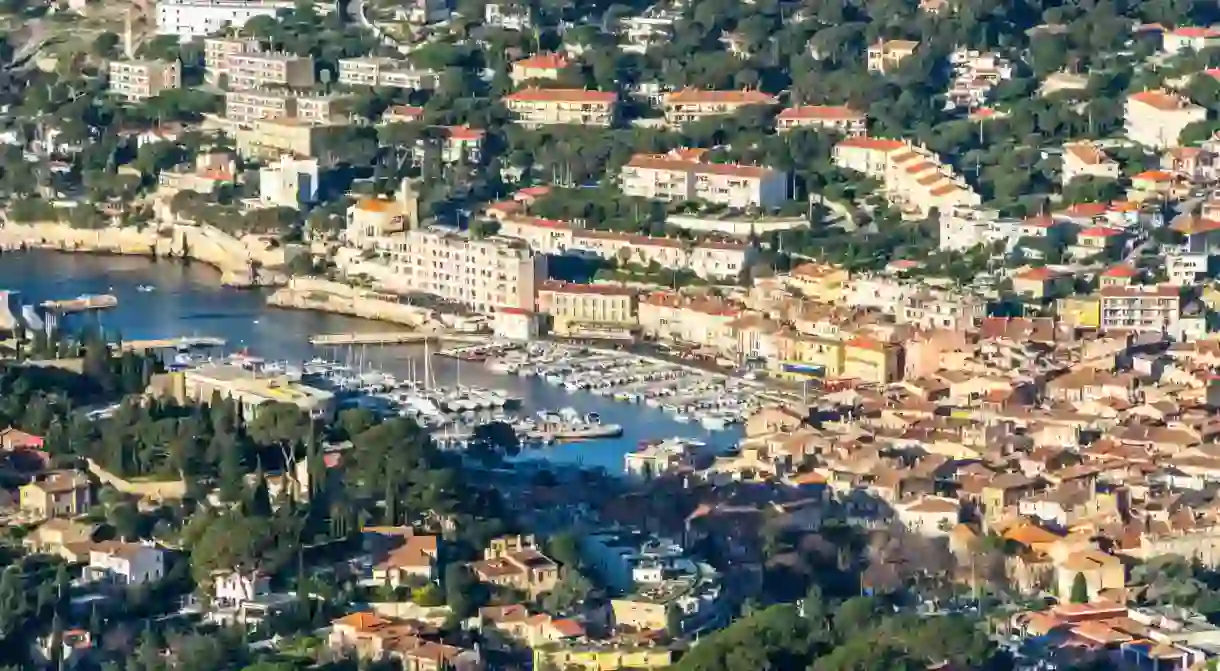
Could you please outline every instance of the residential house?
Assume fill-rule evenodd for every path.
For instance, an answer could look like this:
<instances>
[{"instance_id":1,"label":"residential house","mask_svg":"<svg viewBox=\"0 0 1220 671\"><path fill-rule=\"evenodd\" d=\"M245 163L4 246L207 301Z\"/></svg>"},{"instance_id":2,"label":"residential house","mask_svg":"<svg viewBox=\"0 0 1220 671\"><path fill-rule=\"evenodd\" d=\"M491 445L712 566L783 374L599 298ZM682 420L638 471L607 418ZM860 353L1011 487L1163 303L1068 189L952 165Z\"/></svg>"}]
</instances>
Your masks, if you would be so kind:
<instances>
[{"instance_id":1,"label":"residential house","mask_svg":"<svg viewBox=\"0 0 1220 671\"><path fill-rule=\"evenodd\" d=\"M1061 179L1061 184L1066 185L1078 177L1091 177L1101 179L1118 179L1120 175L1120 165L1112 159L1098 146L1090 141L1066 143L1063 147L1063 159Z\"/></svg>"},{"instance_id":2,"label":"residential house","mask_svg":"<svg viewBox=\"0 0 1220 671\"><path fill-rule=\"evenodd\" d=\"M1125 109L1125 122L1126 134L1129 139L1152 148L1177 147L1180 143L1178 138L1185 127L1196 122L1206 120L1207 112L1203 107L1196 105L1181 97L1167 92L1153 90L1132 94L1127 99Z\"/></svg>"},{"instance_id":3,"label":"residential house","mask_svg":"<svg viewBox=\"0 0 1220 671\"><path fill-rule=\"evenodd\" d=\"M884 74L892 72L906 59L914 54L920 43L916 41L894 39L896 40L881 40L867 48L866 63L868 71Z\"/></svg>"},{"instance_id":4,"label":"residential house","mask_svg":"<svg viewBox=\"0 0 1220 671\"><path fill-rule=\"evenodd\" d=\"M680 149L664 154L636 154L622 168L619 179L622 190L627 195L681 202L693 200L702 200L738 209L777 207L788 199L788 176L785 172L761 166L715 163L708 160L705 150Z\"/></svg>"},{"instance_id":5,"label":"residential house","mask_svg":"<svg viewBox=\"0 0 1220 671\"><path fill-rule=\"evenodd\" d=\"M19 491L21 509L32 512L40 517L72 517L88 513L92 505L92 486L88 477L78 471L55 471L37 477L34 481L22 486Z\"/></svg>"},{"instance_id":6,"label":"residential house","mask_svg":"<svg viewBox=\"0 0 1220 671\"><path fill-rule=\"evenodd\" d=\"M817 105L799 105L782 110L776 117L776 129L781 132L799 128L811 128L833 131L854 136L866 134L866 114L845 106Z\"/></svg>"},{"instance_id":7,"label":"residential house","mask_svg":"<svg viewBox=\"0 0 1220 671\"><path fill-rule=\"evenodd\" d=\"M519 590L534 598L553 589L558 580L558 565L539 550L532 536L518 536L494 538L484 552L484 559L470 564L471 570L480 581L502 587Z\"/></svg>"},{"instance_id":8,"label":"residential house","mask_svg":"<svg viewBox=\"0 0 1220 671\"><path fill-rule=\"evenodd\" d=\"M519 86L529 81L536 80L553 80L558 79L561 72L572 63L562 54L542 53L513 62L510 75L514 85Z\"/></svg>"},{"instance_id":9,"label":"residential house","mask_svg":"<svg viewBox=\"0 0 1220 671\"><path fill-rule=\"evenodd\" d=\"M150 584L158 581L165 575L164 551L151 545L114 541L106 541L92 546L89 555L89 565L83 570L86 579L98 582L125 586Z\"/></svg>"}]
</instances>

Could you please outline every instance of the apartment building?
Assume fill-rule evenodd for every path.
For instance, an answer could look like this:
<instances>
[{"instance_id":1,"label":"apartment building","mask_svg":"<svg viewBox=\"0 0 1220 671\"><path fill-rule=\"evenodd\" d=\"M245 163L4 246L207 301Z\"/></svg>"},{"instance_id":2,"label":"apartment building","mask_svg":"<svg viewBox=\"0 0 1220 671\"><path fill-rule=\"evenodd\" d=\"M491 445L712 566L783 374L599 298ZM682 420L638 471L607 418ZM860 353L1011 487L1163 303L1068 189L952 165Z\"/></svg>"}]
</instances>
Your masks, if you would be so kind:
<instances>
[{"instance_id":1,"label":"apartment building","mask_svg":"<svg viewBox=\"0 0 1220 671\"><path fill-rule=\"evenodd\" d=\"M964 250L980 245L991 245L998 242L1005 243L1006 248L1010 248L1022 238L1035 238L1046 237L1049 232L1063 224L1050 217L1032 217L1023 219L1000 216L998 211L971 206L957 206L940 212L939 231L939 249L944 250Z\"/></svg>"},{"instance_id":2,"label":"apartment building","mask_svg":"<svg viewBox=\"0 0 1220 671\"><path fill-rule=\"evenodd\" d=\"M284 207L297 209L302 205L317 202L317 195L319 168L317 160L312 158L300 159L284 154L275 164L259 169L260 202L266 207Z\"/></svg>"},{"instance_id":3,"label":"apartment building","mask_svg":"<svg viewBox=\"0 0 1220 671\"><path fill-rule=\"evenodd\" d=\"M779 102L776 97L759 91L723 91L686 88L664 95L662 105L667 123L674 125L678 125L712 117L730 115L747 106L754 105L776 106Z\"/></svg>"},{"instance_id":4,"label":"apartment building","mask_svg":"<svg viewBox=\"0 0 1220 671\"><path fill-rule=\"evenodd\" d=\"M345 94L299 93L277 89L250 89L252 90L226 91L225 96L225 119L241 124L248 124L258 120L266 120L291 118L302 122L324 124L337 123L345 119L341 102L347 98Z\"/></svg>"},{"instance_id":5,"label":"apartment building","mask_svg":"<svg viewBox=\"0 0 1220 671\"><path fill-rule=\"evenodd\" d=\"M802 105L785 109L776 116L776 129L781 132L799 128L813 128L833 131L849 135L863 135L867 131L866 116L862 113L845 106L817 105Z\"/></svg>"},{"instance_id":6,"label":"apartment building","mask_svg":"<svg viewBox=\"0 0 1220 671\"><path fill-rule=\"evenodd\" d=\"M1181 179L1193 182L1212 182L1220 178L1220 162L1217 158L1213 141L1203 143L1204 147L1179 147L1167 149L1162 155L1160 165L1161 169L1174 174Z\"/></svg>"},{"instance_id":7,"label":"apartment building","mask_svg":"<svg viewBox=\"0 0 1220 671\"><path fill-rule=\"evenodd\" d=\"M1181 316L1181 300L1178 287L1167 286L1108 286L1100 289L1101 329L1164 333L1174 331Z\"/></svg>"},{"instance_id":8,"label":"apartment building","mask_svg":"<svg viewBox=\"0 0 1220 671\"><path fill-rule=\"evenodd\" d=\"M221 75L227 74L228 57L237 54L258 52L262 50L262 43L257 39L234 36L205 37L204 48L205 82L214 86L221 86Z\"/></svg>"},{"instance_id":9,"label":"apartment building","mask_svg":"<svg viewBox=\"0 0 1220 671\"><path fill-rule=\"evenodd\" d=\"M1205 49L1220 46L1220 30L1209 27L1195 27L1186 26L1162 32L1162 49L1166 54L1175 55L1185 51L1201 52Z\"/></svg>"},{"instance_id":10,"label":"apartment building","mask_svg":"<svg viewBox=\"0 0 1220 671\"><path fill-rule=\"evenodd\" d=\"M880 40L868 48L866 56L867 69L871 72L875 72L883 74L894 71L904 60L914 54L919 45L919 41L901 40Z\"/></svg>"},{"instance_id":11,"label":"apartment building","mask_svg":"<svg viewBox=\"0 0 1220 671\"><path fill-rule=\"evenodd\" d=\"M501 236L478 239L466 232L437 227L432 227L391 235L380 244L394 271L394 281L401 285L395 288L428 293L487 314L502 308L534 311L536 289L546 276L546 256L534 253L521 241Z\"/></svg>"},{"instance_id":12,"label":"apartment building","mask_svg":"<svg viewBox=\"0 0 1220 671\"><path fill-rule=\"evenodd\" d=\"M1103 150L1092 142L1084 141L1063 144L1063 149L1061 183L1065 185L1078 177L1086 176L1105 179L1118 179L1120 172L1120 165L1108 156Z\"/></svg>"},{"instance_id":13,"label":"apartment building","mask_svg":"<svg viewBox=\"0 0 1220 671\"><path fill-rule=\"evenodd\" d=\"M704 279L725 280L734 280L753 262L757 251L749 245L723 242L705 241L689 246L678 239L627 234L609 231L575 230L572 236L572 245L574 249L624 264L632 264L646 267L653 263L667 269L687 270Z\"/></svg>"},{"instance_id":14,"label":"apartment building","mask_svg":"<svg viewBox=\"0 0 1220 671\"><path fill-rule=\"evenodd\" d=\"M240 29L250 19L261 16L273 17L281 10L289 10L295 7L294 0L158 0L156 4L156 15L157 35L175 35L181 38L203 37L228 29Z\"/></svg>"},{"instance_id":15,"label":"apartment building","mask_svg":"<svg viewBox=\"0 0 1220 671\"><path fill-rule=\"evenodd\" d=\"M915 291L904 296L896 309L896 321L901 324L909 324L927 329L967 330L977 327L986 314L987 302L975 295L921 287L917 287Z\"/></svg>"},{"instance_id":16,"label":"apartment building","mask_svg":"<svg viewBox=\"0 0 1220 671\"><path fill-rule=\"evenodd\" d=\"M713 163L707 160L706 149L678 149L665 154L636 154L625 164L620 173L619 179L622 190L627 195L678 202L694 200L702 200L738 209L755 208L773 208L782 205L788 198L788 175L784 172L761 166Z\"/></svg>"},{"instance_id":17,"label":"apartment building","mask_svg":"<svg viewBox=\"0 0 1220 671\"><path fill-rule=\"evenodd\" d=\"M500 220L499 235L523 240L536 252L551 255L562 255L574 248L575 234L579 227L569 222L522 215L511 215Z\"/></svg>"},{"instance_id":18,"label":"apartment building","mask_svg":"<svg viewBox=\"0 0 1220 671\"><path fill-rule=\"evenodd\" d=\"M371 250L381 244L381 239L396 233L401 233L409 227L411 222L402 203L396 200L373 198L362 198L349 207L346 212L346 223L343 236L346 246L364 250Z\"/></svg>"},{"instance_id":19,"label":"apartment building","mask_svg":"<svg viewBox=\"0 0 1220 671\"><path fill-rule=\"evenodd\" d=\"M502 29L522 32L532 30L534 26L529 5L515 3L487 3L484 8L484 24L490 27L497 27Z\"/></svg>"},{"instance_id":20,"label":"apartment building","mask_svg":"<svg viewBox=\"0 0 1220 671\"><path fill-rule=\"evenodd\" d=\"M528 126L567 124L605 127L613 125L616 119L617 95L612 92L590 91L579 89L544 89L529 87L504 97L504 101L509 110L516 115L518 122Z\"/></svg>"},{"instance_id":21,"label":"apartment building","mask_svg":"<svg viewBox=\"0 0 1220 671\"><path fill-rule=\"evenodd\" d=\"M1207 112L1203 107L1196 105L1177 95L1163 91L1145 91L1128 96L1125 106L1125 122L1126 136L1137 143L1154 148L1173 147L1178 146L1180 133L1187 125L1207 119Z\"/></svg>"},{"instance_id":22,"label":"apartment building","mask_svg":"<svg viewBox=\"0 0 1220 671\"><path fill-rule=\"evenodd\" d=\"M600 334L609 331L623 331L630 336L630 330L638 326L637 301L636 292L629 288L615 285L599 284L580 284L555 281L547 281L541 285L538 292L537 305L538 312L551 316L551 332L568 337L588 336L594 333Z\"/></svg>"},{"instance_id":23,"label":"apartment building","mask_svg":"<svg viewBox=\"0 0 1220 671\"><path fill-rule=\"evenodd\" d=\"M139 102L158 95L163 91L181 88L181 67L179 61L130 60L132 61L111 61L108 65L108 88L109 92L129 102Z\"/></svg>"},{"instance_id":24,"label":"apartment building","mask_svg":"<svg viewBox=\"0 0 1220 671\"><path fill-rule=\"evenodd\" d=\"M572 63L563 54L547 53L542 53L513 62L510 77L514 84L519 86L525 82L533 80L557 80L561 72Z\"/></svg>"},{"instance_id":25,"label":"apartment building","mask_svg":"<svg viewBox=\"0 0 1220 671\"><path fill-rule=\"evenodd\" d=\"M730 351L734 349L737 341L734 324L741 315L740 310L734 306L718 299L689 300L677 294L665 292L658 292L645 297L639 301L638 310L641 332L644 336L661 341L673 341Z\"/></svg>"},{"instance_id":26,"label":"apartment building","mask_svg":"<svg viewBox=\"0 0 1220 671\"><path fill-rule=\"evenodd\" d=\"M384 57L341 58L338 62L339 68L338 83L347 86L361 86L395 88L409 90L434 90L439 82L439 74L433 71L412 68L407 61Z\"/></svg>"},{"instance_id":27,"label":"apartment building","mask_svg":"<svg viewBox=\"0 0 1220 671\"><path fill-rule=\"evenodd\" d=\"M342 126L330 124L317 124L292 118L254 120L248 128L240 128L234 133L238 153L244 158L252 158L268 160L277 160L282 154L290 154L302 157L324 158L325 144Z\"/></svg>"},{"instance_id":28,"label":"apartment building","mask_svg":"<svg viewBox=\"0 0 1220 671\"><path fill-rule=\"evenodd\" d=\"M315 84L314 61L312 57L280 52L264 52L258 51L233 53L226 55L224 75L228 90L247 90L271 86L280 86L292 88L309 88Z\"/></svg>"},{"instance_id":29,"label":"apartment building","mask_svg":"<svg viewBox=\"0 0 1220 671\"><path fill-rule=\"evenodd\" d=\"M882 181L887 197L907 216L913 218L924 218L934 209L944 212L956 206L979 206L982 198L975 191L934 153L908 142L858 137L844 140L836 145L833 152L836 166L861 172Z\"/></svg>"}]
</instances>

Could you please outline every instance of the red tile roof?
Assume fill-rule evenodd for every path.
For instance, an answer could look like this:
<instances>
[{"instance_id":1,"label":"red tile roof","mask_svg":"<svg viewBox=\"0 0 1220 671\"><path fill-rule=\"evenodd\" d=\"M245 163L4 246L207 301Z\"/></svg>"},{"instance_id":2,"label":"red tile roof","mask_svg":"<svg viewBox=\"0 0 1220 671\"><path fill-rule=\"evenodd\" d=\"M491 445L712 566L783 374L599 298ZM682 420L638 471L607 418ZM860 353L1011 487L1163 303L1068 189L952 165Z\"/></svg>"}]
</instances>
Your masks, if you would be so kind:
<instances>
[{"instance_id":1,"label":"red tile roof","mask_svg":"<svg viewBox=\"0 0 1220 671\"><path fill-rule=\"evenodd\" d=\"M1118 229L1106 227L1093 227L1080 231L1077 237L1101 237L1106 238L1118 236L1122 234L1122 231Z\"/></svg>"},{"instance_id":2,"label":"red tile roof","mask_svg":"<svg viewBox=\"0 0 1220 671\"><path fill-rule=\"evenodd\" d=\"M853 137L842 140L837 146L838 147L868 149L877 151L892 152L900 150L906 147L904 143L898 140L880 138L860 137Z\"/></svg>"},{"instance_id":3,"label":"red tile roof","mask_svg":"<svg viewBox=\"0 0 1220 671\"><path fill-rule=\"evenodd\" d=\"M1130 265L1124 264L1117 264L1109 268L1102 273L1102 276L1117 278L1132 278L1138 276L1138 271Z\"/></svg>"},{"instance_id":4,"label":"red tile roof","mask_svg":"<svg viewBox=\"0 0 1220 671\"><path fill-rule=\"evenodd\" d=\"M564 55L553 53L542 53L519 60L513 63L514 68L518 67L528 69L550 69L559 70L568 66L570 62Z\"/></svg>"}]
</instances>

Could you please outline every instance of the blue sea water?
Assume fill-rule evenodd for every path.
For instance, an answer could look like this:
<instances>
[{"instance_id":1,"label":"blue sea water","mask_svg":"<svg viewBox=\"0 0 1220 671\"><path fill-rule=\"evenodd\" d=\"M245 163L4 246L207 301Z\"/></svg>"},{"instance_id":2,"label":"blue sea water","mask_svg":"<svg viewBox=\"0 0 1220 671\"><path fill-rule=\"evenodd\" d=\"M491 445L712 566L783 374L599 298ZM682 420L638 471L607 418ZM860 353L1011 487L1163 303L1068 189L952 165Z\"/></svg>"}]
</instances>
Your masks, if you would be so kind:
<instances>
[{"instance_id":1,"label":"blue sea water","mask_svg":"<svg viewBox=\"0 0 1220 671\"><path fill-rule=\"evenodd\" d=\"M423 368L423 347L371 347L342 350L313 348L307 340L313 334L387 330L387 324L327 314L268 307L265 290L240 290L222 287L218 273L209 266L135 257L97 256L40 251L0 254L0 290L19 290L25 303L103 293L117 295L119 306L98 314L102 327L127 339L168 338L182 336L213 336L226 339L230 350L248 349L251 354L269 359L299 362L318 356L342 360L359 357L374 368L399 375ZM526 410L572 407L581 412L597 412L604 422L624 426L623 437L530 450L527 457L607 469L611 473L621 473L624 455L641 441L678 436L699 439L715 446L730 446L740 438L740 430L709 432L696 425L673 422L664 412L642 405L625 404L584 392L570 393L537 379L495 374L478 364L433 357L432 367L439 384L451 384L460 379L462 384L502 389L524 399ZM156 291L140 292L140 285L154 285Z\"/></svg>"}]
</instances>

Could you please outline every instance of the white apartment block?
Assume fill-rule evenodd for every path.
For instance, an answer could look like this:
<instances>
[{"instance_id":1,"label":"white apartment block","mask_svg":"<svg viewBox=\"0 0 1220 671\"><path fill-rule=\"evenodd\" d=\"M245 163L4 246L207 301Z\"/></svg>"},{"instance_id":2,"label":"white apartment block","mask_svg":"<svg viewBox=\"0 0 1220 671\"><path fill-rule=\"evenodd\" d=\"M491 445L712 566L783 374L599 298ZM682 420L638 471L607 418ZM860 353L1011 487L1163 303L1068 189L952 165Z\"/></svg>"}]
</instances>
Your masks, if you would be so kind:
<instances>
[{"instance_id":1,"label":"white apartment block","mask_svg":"<svg viewBox=\"0 0 1220 671\"><path fill-rule=\"evenodd\" d=\"M948 109L961 108L975 110L984 104L991 89L1001 82L1012 78L1012 65L1005 59L993 53L963 49L959 49L949 56L953 71L953 79L946 95Z\"/></svg>"},{"instance_id":2,"label":"white apartment block","mask_svg":"<svg viewBox=\"0 0 1220 671\"><path fill-rule=\"evenodd\" d=\"M845 287L843 301L845 305L877 310L888 315L897 315L907 299L918 291L918 285L888 277L863 274L851 276Z\"/></svg>"},{"instance_id":3,"label":"white apartment block","mask_svg":"<svg viewBox=\"0 0 1220 671\"><path fill-rule=\"evenodd\" d=\"M664 95L662 105L667 123L674 125L678 125L712 117L730 115L744 107L752 105L761 105L776 106L779 102L776 97L757 91L722 91L687 88Z\"/></svg>"},{"instance_id":4,"label":"white apartment block","mask_svg":"<svg viewBox=\"0 0 1220 671\"><path fill-rule=\"evenodd\" d=\"M1118 179L1120 172L1120 166L1099 147L1092 142L1080 142L1068 143L1063 146L1061 183L1065 185L1078 177L1088 176L1107 179Z\"/></svg>"},{"instance_id":5,"label":"white apartment block","mask_svg":"<svg viewBox=\"0 0 1220 671\"><path fill-rule=\"evenodd\" d=\"M1207 112L1204 108L1176 95L1162 91L1145 91L1128 96L1125 106L1125 120L1126 136L1137 143L1154 148L1175 147L1179 145L1179 137L1182 130L1191 123L1206 120Z\"/></svg>"},{"instance_id":6,"label":"white apartment block","mask_svg":"<svg viewBox=\"0 0 1220 671\"><path fill-rule=\"evenodd\" d=\"M613 126L617 104L617 95L612 92L590 91L579 89L551 89L527 88L504 97L504 101L509 110L516 115L518 122L528 126L536 126L566 124L604 127Z\"/></svg>"},{"instance_id":7,"label":"white apartment block","mask_svg":"<svg viewBox=\"0 0 1220 671\"><path fill-rule=\"evenodd\" d=\"M674 24L681 15L661 12L653 9L641 16L631 16L625 17L620 20L617 32L620 38L620 49L625 52L634 53L644 53L652 47L670 42L674 35Z\"/></svg>"},{"instance_id":8,"label":"white apartment block","mask_svg":"<svg viewBox=\"0 0 1220 671\"><path fill-rule=\"evenodd\" d=\"M1194 285L1208 273L1209 257L1205 254L1166 254L1165 258L1165 270L1168 277L1168 283L1177 286L1183 286Z\"/></svg>"},{"instance_id":9,"label":"white apartment block","mask_svg":"<svg viewBox=\"0 0 1220 671\"><path fill-rule=\"evenodd\" d=\"M637 154L621 168L619 180L622 191L627 195L678 202L698 200L721 204L735 209L780 207L788 198L788 176L785 172L765 167L734 164L718 164L705 161L705 150L675 150L661 155Z\"/></svg>"},{"instance_id":10,"label":"white apartment block","mask_svg":"<svg viewBox=\"0 0 1220 671\"><path fill-rule=\"evenodd\" d=\"M484 24L490 27L497 27L505 30L524 31L532 30L534 26L529 5L524 3L512 3L489 3L484 6Z\"/></svg>"},{"instance_id":11,"label":"white apartment block","mask_svg":"<svg viewBox=\"0 0 1220 671\"><path fill-rule=\"evenodd\" d=\"M262 50L262 45L257 39L236 37L208 37L204 41L205 82L214 86L220 86L220 75L227 73L228 57L237 54L258 52Z\"/></svg>"},{"instance_id":12,"label":"white apartment block","mask_svg":"<svg viewBox=\"0 0 1220 671\"><path fill-rule=\"evenodd\" d=\"M338 63L339 67L338 83L347 86L361 86L395 88L411 90L434 90L439 82L439 74L430 70L413 69L407 61L384 57L359 57L340 59Z\"/></svg>"},{"instance_id":13,"label":"white apartment block","mask_svg":"<svg viewBox=\"0 0 1220 671\"><path fill-rule=\"evenodd\" d=\"M1100 289L1100 330L1120 330L1163 333L1174 331L1181 316L1181 302L1178 287L1163 285L1159 286L1107 286Z\"/></svg>"},{"instance_id":14,"label":"white apartment block","mask_svg":"<svg viewBox=\"0 0 1220 671\"><path fill-rule=\"evenodd\" d=\"M975 206L981 205L981 197L961 178L953 173L950 167L942 163L937 155L923 148L904 142L858 137L844 140L836 145L833 152L835 163L839 167L864 173L882 182L888 198L903 211L904 215L913 218L924 218L934 209L944 212L958 205Z\"/></svg>"},{"instance_id":15,"label":"white apartment block","mask_svg":"<svg viewBox=\"0 0 1220 671\"><path fill-rule=\"evenodd\" d=\"M378 242L382 252L388 257L400 289L428 293L483 313L490 313L504 308L534 311L537 288L546 278L546 256L534 253L521 241L499 236L477 239L456 230L431 227L392 235Z\"/></svg>"},{"instance_id":16,"label":"white apartment block","mask_svg":"<svg viewBox=\"0 0 1220 671\"><path fill-rule=\"evenodd\" d=\"M689 245L672 238L659 238L606 231L578 230L572 231L571 248L609 260L614 260L622 264L645 266L655 263L663 268L674 270L687 270L704 279L719 280L735 280L753 261L756 255L754 248L745 244L706 241Z\"/></svg>"},{"instance_id":17,"label":"white apartment block","mask_svg":"<svg viewBox=\"0 0 1220 671\"><path fill-rule=\"evenodd\" d=\"M1208 27L1180 27L1174 30L1167 30L1162 33L1162 50L1169 55L1175 55L1184 51L1200 52L1205 49L1220 46L1220 30Z\"/></svg>"},{"instance_id":18,"label":"white apartment block","mask_svg":"<svg viewBox=\"0 0 1220 671\"><path fill-rule=\"evenodd\" d=\"M294 0L158 0L156 6L157 33L161 35L174 35L185 39L210 35L229 28L241 28L250 19L260 16L274 17L279 10L292 9L295 5Z\"/></svg>"},{"instance_id":19,"label":"white apartment block","mask_svg":"<svg viewBox=\"0 0 1220 671\"><path fill-rule=\"evenodd\" d=\"M866 64L869 71L883 74L894 71L902 61L914 54L919 45L919 41L901 40L889 40L887 41L879 41L868 48L866 56Z\"/></svg>"},{"instance_id":20,"label":"white apartment block","mask_svg":"<svg viewBox=\"0 0 1220 671\"><path fill-rule=\"evenodd\" d=\"M811 105L804 105L785 109L776 116L776 129L781 132L799 128L813 128L833 131L849 135L862 135L867 131L866 116L862 113L845 106Z\"/></svg>"},{"instance_id":21,"label":"white apartment block","mask_svg":"<svg viewBox=\"0 0 1220 671\"><path fill-rule=\"evenodd\" d=\"M277 163L260 169L259 178L260 195L259 200L266 207L284 207L298 209L301 205L317 202L317 194L319 169L318 160L310 158L299 159L284 154Z\"/></svg>"},{"instance_id":22,"label":"white apartment block","mask_svg":"<svg viewBox=\"0 0 1220 671\"><path fill-rule=\"evenodd\" d=\"M895 320L900 324L909 324L926 329L936 329L963 330L975 328L986 315L987 301L973 295L922 287L920 289L906 296L898 307Z\"/></svg>"},{"instance_id":23,"label":"white apartment block","mask_svg":"<svg viewBox=\"0 0 1220 671\"><path fill-rule=\"evenodd\" d=\"M315 81L313 56L299 56L294 54L279 52L243 52L227 55L226 60L225 73L227 80L227 88L231 90L246 90L270 86L280 86L294 88L308 88L313 86Z\"/></svg>"},{"instance_id":24,"label":"white apartment block","mask_svg":"<svg viewBox=\"0 0 1220 671\"><path fill-rule=\"evenodd\" d=\"M499 235L522 240L537 252L549 255L563 255L574 248L575 237L578 227L570 222L520 215L511 215L500 220Z\"/></svg>"},{"instance_id":25,"label":"white apartment block","mask_svg":"<svg viewBox=\"0 0 1220 671\"><path fill-rule=\"evenodd\" d=\"M1048 217L1038 217L1023 219L1001 217L997 211L971 206L956 206L940 212L939 229L939 249L946 251L962 251L981 245L989 245L1004 241L1006 249L1010 249L1022 238L1046 237L1048 232L1056 224Z\"/></svg>"},{"instance_id":26,"label":"white apartment block","mask_svg":"<svg viewBox=\"0 0 1220 671\"><path fill-rule=\"evenodd\" d=\"M181 67L178 61L163 62L159 61L138 60L136 61L111 61L108 66L108 90L122 99L133 102L142 101L155 96L166 90L181 88Z\"/></svg>"}]
</instances>

